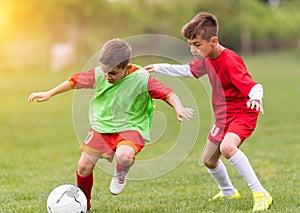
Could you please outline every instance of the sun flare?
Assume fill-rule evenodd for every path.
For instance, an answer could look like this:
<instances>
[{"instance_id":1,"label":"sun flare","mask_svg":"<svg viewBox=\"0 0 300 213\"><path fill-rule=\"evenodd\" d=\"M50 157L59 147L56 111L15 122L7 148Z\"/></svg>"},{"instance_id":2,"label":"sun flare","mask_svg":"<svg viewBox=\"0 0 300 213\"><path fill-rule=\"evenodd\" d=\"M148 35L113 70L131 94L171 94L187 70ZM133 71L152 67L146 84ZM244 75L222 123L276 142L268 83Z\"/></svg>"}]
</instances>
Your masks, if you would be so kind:
<instances>
[{"instance_id":1,"label":"sun flare","mask_svg":"<svg viewBox=\"0 0 300 213\"><path fill-rule=\"evenodd\" d=\"M3 38L5 35L7 30L8 14L8 6L6 2L5 2L1 5L0 10L0 39L4 39Z\"/></svg>"}]
</instances>

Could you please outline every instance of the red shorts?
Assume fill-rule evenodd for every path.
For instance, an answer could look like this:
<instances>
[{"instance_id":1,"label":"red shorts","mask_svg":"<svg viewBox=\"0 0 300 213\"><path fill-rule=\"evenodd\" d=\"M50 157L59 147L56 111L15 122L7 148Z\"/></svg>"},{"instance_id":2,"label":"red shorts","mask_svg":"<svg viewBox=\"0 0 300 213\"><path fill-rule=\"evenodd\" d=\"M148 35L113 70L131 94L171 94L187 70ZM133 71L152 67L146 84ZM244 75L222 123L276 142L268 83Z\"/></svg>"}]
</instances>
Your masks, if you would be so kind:
<instances>
[{"instance_id":1,"label":"red shorts","mask_svg":"<svg viewBox=\"0 0 300 213\"><path fill-rule=\"evenodd\" d=\"M118 133L100 133L92 129L91 128L85 140L81 146L81 150L89 154L100 157L100 158L104 158L111 162L113 159L116 148L120 146L121 145L127 145L133 148L134 149L136 154L141 151L145 144L145 142L143 138L139 132L134 130L129 130Z\"/></svg>"},{"instance_id":2,"label":"red shorts","mask_svg":"<svg viewBox=\"0 0 300 213\"><path fill-rule=\"evenodd\" d=\"M224 138L225 134L229 132L237 134L240 138L241 139L241 143L247 138L251 135L255 128L257 123L257 119L259 114L259 112L258 112L254 110L250 111L246 111L248 112L246 113L241 114L227 118L227 122L224 128L220 127L215 123L208 136L208 139L212 142L216 144L220 144Z\"/></svg>"}]
</instances>

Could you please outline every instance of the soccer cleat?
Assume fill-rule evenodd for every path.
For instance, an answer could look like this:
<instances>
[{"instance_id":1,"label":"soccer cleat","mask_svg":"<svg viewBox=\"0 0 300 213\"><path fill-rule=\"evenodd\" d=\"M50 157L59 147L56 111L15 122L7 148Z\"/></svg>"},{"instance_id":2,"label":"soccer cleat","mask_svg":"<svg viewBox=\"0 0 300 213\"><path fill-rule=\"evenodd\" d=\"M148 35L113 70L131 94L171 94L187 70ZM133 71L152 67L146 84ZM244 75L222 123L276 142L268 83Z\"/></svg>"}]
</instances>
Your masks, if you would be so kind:
<instances>
[{"instance_id":1,"label":"soccer cleat","mask_svg":"<svg viewBox=\"0 0 300 213\"><path fill-rule=\"evenodd\" d=\"M114 175L111 181L110 186L110 193L114 195L116 195L120 193L124 188L126 184L126 181L128 170L118 171L116 170Z\"/></svg>"},{"instance_id":2,"label":"soccer cleat","mask_svg":"<svg viewBox=\"0 0 300 213\"><path fill-rule=\"evenodd\" d=\"M235 189L235 193L233 195L229 196L224 196L222 192L223 191L221 191L213 197L208 200L210 201L217 200L232 199L239 199L241 196L237 189Z\"/></svg>"},{"instance_id":3,"label":"soccer cleat","mask_svg":"<svg viewBox=\"0 0 300 213\"><path fill-rule=\"evenodd\" d=\"M257 212L266 210L270 208L273 202L273 200L271 196L267 191L265 192L261 192L253 191L253 197L254 201L253 212Z\"/></svg>"}]
</instances>

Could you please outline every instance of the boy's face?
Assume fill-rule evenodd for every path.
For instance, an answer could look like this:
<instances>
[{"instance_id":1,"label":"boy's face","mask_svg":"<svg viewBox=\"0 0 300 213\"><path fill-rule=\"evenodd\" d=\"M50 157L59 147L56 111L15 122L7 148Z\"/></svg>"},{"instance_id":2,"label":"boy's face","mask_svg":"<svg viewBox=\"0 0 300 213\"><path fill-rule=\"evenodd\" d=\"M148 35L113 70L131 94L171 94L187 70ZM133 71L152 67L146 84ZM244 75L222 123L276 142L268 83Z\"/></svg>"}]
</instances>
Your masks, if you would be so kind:
<instances>
[{"instance_id":1,"label":"boy's face","mask_svg":"<svg viewBox=\"0 0 300 213\"><path fill-rule=\"evenodd\" d=\"M111 68L109 66L102 64L101 63L101 67L104 73L106 79L108 83L114 84L116 83L127 75L127 67L123 69L124 68L119 68L115 67Z\"/></svg>"},{"instance_id":2,"label":"boy's face","mask_svg":"<svg viewBox=\"0 0 300 213\"><path fill-rule=\"evenodd\" d=\"M204 57L211 56L214 54L215 48L218 43L218 38L216 37L212 37L209 41L205 40L200 36L198 36L194 39L187 39L187 41L190 46L190 50L193 55L199 57L199 58Z\"/></svg>"}]
</instances>

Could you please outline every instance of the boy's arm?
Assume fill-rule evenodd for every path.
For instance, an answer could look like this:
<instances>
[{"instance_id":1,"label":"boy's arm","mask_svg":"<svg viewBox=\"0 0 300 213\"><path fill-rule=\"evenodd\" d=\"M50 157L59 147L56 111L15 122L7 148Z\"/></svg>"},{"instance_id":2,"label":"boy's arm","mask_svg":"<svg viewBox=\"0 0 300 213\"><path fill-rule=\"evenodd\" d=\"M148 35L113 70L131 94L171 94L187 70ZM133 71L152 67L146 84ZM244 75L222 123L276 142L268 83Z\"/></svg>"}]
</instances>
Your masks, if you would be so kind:
<instances>
[{"instance_id":1,"label":"boy's arm","mask_svg":"<svg viewBox=\"0 0 300 213\"><path fill-rule=\"evenodd\" d=\"M154 64L148 65L144 67L148 72L156 72L172 76L181 77L194 77L190 70L190 69L189 65L175 65L164 63L160 63L162 64Z\"/></svg>"},{"instance_id":2,"label":"boy's arm","mask_svg":"<svg viewBox=\"0 0 300 213\"><path fill-rule=\"evenodd\" d=\"M176 111L177 117L180 122L182 121L182 117L188 120L191 119L194 111L193 109L183 107L180 100L177 95L173 92L173 90L165 85L161 82L155 79L150 76L148 82L148 91L151 97L151 98L164 100L166 102L172 106Z\"/></svg>"},{"instance_id":3,"label":"boy's arm","mask_svg":"<svg viewBox=\"0 0 300 213\"><path fill-rule=\"evenodd\" d=\"M62 93L73 89L73 88L69 82L68 80L67 80L50 90L45 92L35 92L31 94L28 98L28 102L33 102L36 98L37 100L37 102L43 102L48 100L52 97L60 93Z\"/></svg>"},{"instance_id":4,"label":"boy's arm","mask_svg":"<svg viewBox=\"0 0 300 213\"><path fill-rule=\"evenodd\" d=\"M92 69L86 72L82 72L76 73L73 75L66 81L62 83L56 87L48 91L44 92L35 92L31 94L28 98L28 102L33 102L36 98L38 102L43 102L49 100L52 96L68 91L72 89L80 89L84 88L89 89L93 88L93 87L95 80L95 69Z\"/></svg>"}]
</instances>

